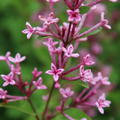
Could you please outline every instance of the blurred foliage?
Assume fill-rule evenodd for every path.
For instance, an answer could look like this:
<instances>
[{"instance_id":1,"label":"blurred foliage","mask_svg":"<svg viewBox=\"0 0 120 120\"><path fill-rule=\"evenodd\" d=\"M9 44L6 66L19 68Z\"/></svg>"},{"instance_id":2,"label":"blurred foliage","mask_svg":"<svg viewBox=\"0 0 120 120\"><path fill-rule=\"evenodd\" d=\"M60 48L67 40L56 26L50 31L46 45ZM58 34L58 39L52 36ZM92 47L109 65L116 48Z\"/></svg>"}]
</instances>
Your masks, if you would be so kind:
<instances>
[{"instance_id":1,"label":"blurred foliage","mask_svg":"<svg viewBox=\"0 0 120 120\"><path fill-rule=\"evenodd\" d=\"M44 71L49 68L50 62L50 57L45 47L35 47L35 44L33 40L27 40L25 34L24 36L21 32L25 27L25 22L27 21L31 21L29 22L34 23L31 16L43 8L44 8L41 3L36 0L4 0L0 2L0 55L4 55L7 51L11 51L11 52L13 56L18 52L22 54L23 55L27 56L27 60L26 61L22 63L22 68L23 76L24 80L26 80L30 81L31 77L32 77L31 72L35 66L40 70ZM119 20L114 22L113 20L113 28L110 32L104 31L104 33L99 35L101 35L101 43L103 47L103 51L104 51L99 57L99 58L102 62L111 66L112 66L112 73L110 79L113 83L115 87L115 89L110 93L108 97L112 102L112 104L110 108L106 110L105 115L102 115L98 114L95 118L95 120L120 120L120 113L119 115L120 107L119 103L120 95L120 88L119 86L120 82L119 77L120 79L120 54L119 56L120 50L120 17ZM0 120L34 120L34 115L31 110L31 109L28 104L24 101L19 101L21 102L10 103L7 105L0 105ZM45 103L42 99L42 94L46 95L47 91L37 91L32 97L35 104L35 106L39 112L42 112ZM106 3L108 10L108 14L111 19L113 11L120 11L120 3L114 3L108 2ZM66 15L65 11L66 7L61 8L57 4L58 10L59 8L58 14L60 15L61 21L65 21L66 19ZM8 70L6 65L2 62L0 64L0 73L8 73ZM43 76L44 80L45 83L50 87L52 83L52 81L51 77L47 76ZM6 89L8 89L10 93L16 95L21 94L17 89L13 90L11 86ZM55 101L50 104L55 107L55 106L60 104ZM111 37L110 33L115 34L115 37ZM54 97L55 99L59 99L55 96ZM1 77L0 79L0 83L3 83L1 82ZM74 85L78 86L78 83ZM83 86L87 87L87 86L83 84ZM72 111L76 113L79 113L78 112ZM60 118L59 119L55 119L55 120L59 120Z\"/></svg>"}]
</instances>

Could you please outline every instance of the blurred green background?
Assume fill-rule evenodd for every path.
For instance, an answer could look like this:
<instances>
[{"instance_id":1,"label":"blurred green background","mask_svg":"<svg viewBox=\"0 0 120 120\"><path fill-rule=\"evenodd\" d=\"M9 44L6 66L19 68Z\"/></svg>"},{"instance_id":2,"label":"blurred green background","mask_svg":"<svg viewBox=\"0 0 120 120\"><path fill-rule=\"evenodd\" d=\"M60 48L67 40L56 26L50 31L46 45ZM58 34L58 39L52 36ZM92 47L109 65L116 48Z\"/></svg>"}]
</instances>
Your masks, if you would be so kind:
<instances>
[{"instance_id":1,"label":"blurred green background","mask_svg":"<svg viewBox=\"0 0 120 120\"><path fill-rule=\"evenodd\" d=\"M37 38L33 38L29 40L25 39L27 37L20 32L25 28L25 22L28 21L34 25L36 22L34 16L37 13L41 10L44 9L44 4L39 0L4 0L0 2L0 55L4 55L7 51L11 51L13 57L17 52L18 52L27 57L26 61L22 64L22 69L24 80L26 80L30 81L31 77L32 77L31 72L35 66L44 71L49 68L50 62L50 57L48 53L46 48L42 47L36 47L36 44L34 39L38 39ZM113 83L115 87L112 91L108 96L108 97L112 102L112 104L110 108L106 110L105 115L100 115L99 113L95 119L96 120L120 120L120 86L119 88L120 80L120 27L120 2L116 3L106 2L107 7L108 11L108 15L112 21L111 21L113 29L108 32L104 31L105 35L100 42L102 44L104 52L99 57L99 58L102 62L111 66L112 68L112 72L110 78L110 79ZM22 101L23 102L19 102L11 103L10 106L0 107L0 120L34 120L34 117L32 117L32 112L30 107L29 109L29 106L26 102ZM39 91L32 96L36 107L41 111L44 106L44 102L42 100L41 95L47 93L47 91L43 91L39 92ZM0 64L0 73L6 73L7 75L8 71L7 66L2 61ZM8 87L10 93L14 95L22 94L16 89L12 90L12 87ZM51 77L47 76L43 76L44 80L45 78L45 83L51 85ZM60 17L61 19L65 20L66 18L64 12L61 12L64 10L60 10L62 11L59 11ZM0 77L0 84L2 80ZM55 101L53 104L57 104ZM11 106L14 105L14 108Z\"/></svg>"}]
</instances>

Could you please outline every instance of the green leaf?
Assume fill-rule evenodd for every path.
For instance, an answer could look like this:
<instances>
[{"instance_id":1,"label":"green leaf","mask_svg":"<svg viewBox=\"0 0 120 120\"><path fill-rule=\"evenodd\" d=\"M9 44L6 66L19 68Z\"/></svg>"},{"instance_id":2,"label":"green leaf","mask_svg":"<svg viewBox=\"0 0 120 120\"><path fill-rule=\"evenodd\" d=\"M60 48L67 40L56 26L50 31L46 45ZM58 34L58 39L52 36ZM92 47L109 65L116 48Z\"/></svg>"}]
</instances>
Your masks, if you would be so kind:
<instances>
[{"instance_id":1,"label":"green leaf","mask_svg":"<svg viewBox=\"0 0 120 120\"><path fill-rule=\"evenodd\" d=\"M30 116L35 116L35 114L31 111L24 108L29 108L28 105L27 106L23 102L20 101L20 102L8 103L8 104L2 104L1 102L0 107L8 108L8 109L13 109L13 110L16 110L21 112L30 115ZM25 107L23 108L24 105ZM21 105L19 103L21 103ZM22 103L23 103L23 104ZM16 105L15 104L16 104Z\"/></svg>"},{"instance_id":2,"label":"green leaf","mask_svg":"<svg viewBox=\"0 0 120 120\"><path fill-rule=\"evenodd\" d=\"M85 117L86 118L88 119L86 120L91 120L91 119L88 115L87 116L85 112L84 114L84 112L80 110L75 108L72 108L65 111L65 113L71 117L76 120L80 120L80 119ZM59 114L52 120L69 120L63 116L64 115Z\"/></svg>"},{"instance_id":3,"label":"green leaf","mask_svg":"<svg viewBox=\"0 0 120 120\"><path fill-rule=\"evenodd\" d=\"M71 81L71 84L78 88L80 88L80 86L87 88L89 88L89 86L87 82L83 82L82 80L79 80L75 81Z\"/></svg>"},{"instance_id":4,"label":"green leaf","mask_svg":"<svg viewBox=\"0 0 120 120\"><path fill-rule=\"evenodd\" d=\"M89 11L90 7L86 6L82 6L81 8L80 6L80 13L83 14L87 13Z\"/></svg>"}]
</instances>

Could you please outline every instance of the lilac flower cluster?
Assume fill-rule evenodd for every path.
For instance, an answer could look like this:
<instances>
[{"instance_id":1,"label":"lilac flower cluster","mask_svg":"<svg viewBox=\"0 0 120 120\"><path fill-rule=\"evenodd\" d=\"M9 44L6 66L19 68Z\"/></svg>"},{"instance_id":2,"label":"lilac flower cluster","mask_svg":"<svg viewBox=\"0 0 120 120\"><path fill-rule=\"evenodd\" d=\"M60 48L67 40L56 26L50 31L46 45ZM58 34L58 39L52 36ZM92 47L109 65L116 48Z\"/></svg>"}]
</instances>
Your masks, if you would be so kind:
<instances>
[{"instance_id":1,"label":"lilac flower cluster","mask_svg":"<svg viewBox=\"0 0 120 120\"><path fill-rule=\"evenodd\" d=\"M85 111L88 108L93 109L91 108L97 107L101 114L105 113L103 108L110 106L111 102L106 99L105 91L100 90L105 87L111 85L108 77L101 72L94 72L88 67L95 65L96 61L92 55L88 53L82 56L79 50L79 44L88 40L87 36L94 31L102 27L102 28L111 29L109 22L104 16L105 13L98 10L99 12L100 19L98 23L92 26L87 30L81 33L81 29L85 27L84 26L86 20L86 16L90 14L96 7L101 0L97 0L89 2L87 2L84 0L64 0L64 4L69 8L66 12L68 16L68 21L59 26L60 19L56 17L54 6L57 3L61 0L45 0L49 3L50 9L50 13L46 16L39 15L38 18L41 22L42 26L32 27L29 22L26 22L26 29L21 32L27 35L27 39L30 39L32 35L36 35L41 37L45 37L44 40L43 45L47 47L51 58L51 66L50 70L46 70L46 74L53 76L53 85L48 96L44 98L46 105L41 117L40 119L36 112L36 120L49 120L55 117L56 110L50 116L48 111L50 101L54 90L56 89L59 93L61 97L60 105L56 107L57 112L59 112L65 117L70 120L74 120L75 119L65 113L65 110L69 108L69 109L73 107L77 109L81 109ZM9 91L0 88L0 98L5 102L10 102L20 100L27 100L31 105L30 97L36 90L47 89L47 86L43 85L43 80L41 76L42 72L35 68L32 73L33 77L30 83L23 80L22 75L21 68L21 64L26 58L25 56L21 57L21 56L18 52L15 57L11 57L10 51L4 56L0 56L0 61L5 61L9 68L11 72L7 75L0 75L4 82L2 86L5 87L11 85L18 88L25 96L15 96L9 95ZM73 81L77 81L85 83L88 85L88 88L83 88L81 92L76 92L72 90L71 86L64 87L61 83L61 81L67 81L69 83ZM71 58L79 60L79 63L76 62L76 67L71 65L69 69L67 68L69 59ZM84 7L90 8L90 9L81 15L79 8ZM66 103L69 98L72 98L72 104L66 106ZM71 78L70 75L75 71L80 71L74 74ZM88 120L85 118L81 118L81 120ZM114 2L116 0L109 0ZM37 111L32 110L35 112ZM96 16L91 16L94 17Z\"/></svg>"}]
</instances>

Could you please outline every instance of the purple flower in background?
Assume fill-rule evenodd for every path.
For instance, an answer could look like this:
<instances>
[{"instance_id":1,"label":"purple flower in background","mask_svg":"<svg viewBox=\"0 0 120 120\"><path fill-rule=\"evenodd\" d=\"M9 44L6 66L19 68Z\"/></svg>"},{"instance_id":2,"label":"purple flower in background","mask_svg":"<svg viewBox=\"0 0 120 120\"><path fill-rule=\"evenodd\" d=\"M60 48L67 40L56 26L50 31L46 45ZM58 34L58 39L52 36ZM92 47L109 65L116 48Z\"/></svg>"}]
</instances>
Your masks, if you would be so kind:
<instances>
[{"instance_id":1,"label":"purple flower in background","mask_svg":"<svg viewBox=\"0 0 120 120\"><path fill-rule=\"evenodd\" d=\"M65 88L67 89L60 88L59 93L60 91L60 94L64 97L62 98L67 98L71 97L74 93L70 88Z\"/></svg>"},{"instance_id":2,"label":"purple flower in background","mask_svg":"<svg viewBox=\"0 0 120 120\"><path fill-rule=\"evenodd\" d=\"M57 69L55 65L52 63L51 64L51 70L46 71L47 74L52 75L53 75L54 81L57 82L59 78L59 77L62 73L62 72L65 70L61 68Z\"/></svg>"},{"instance_id":3,"label":"purple flower in background","mask_svg":"<svg viewBox=\"0 0 120 120\"><path fill-rule=\"evenodd\" d=\"M97 77L94 78L98 81L101 81L103 85L110 85L111 84L109 80L108 82L109 78L107 77L103 77L101 72L99 72L97 76Z\"/></svg>"},{"instance_id":4,"label":"purple flower in background","mask_svg":"<svg viewBox=\"0 0 120 120\"><path fill-rule=\"evenodd\" d=\"M15 82L13 73L12 72L7 75L1 75L2 78L5 82L4 81L3 86L11 85L15 85Z\"/></svg>"},{"instance_id":5,"label":"purple flower in background","mask_svg":"<svg viewBox=\"0 0 120 120\"><path fill-rule=\"evenodd\" d=\"M96 103L95 103L97 107L101 114L104 114L104 109L102 108L109 107L110 107L111 101L106 100L104 92L99 98Z\"/></svg>"}]
</instances>

